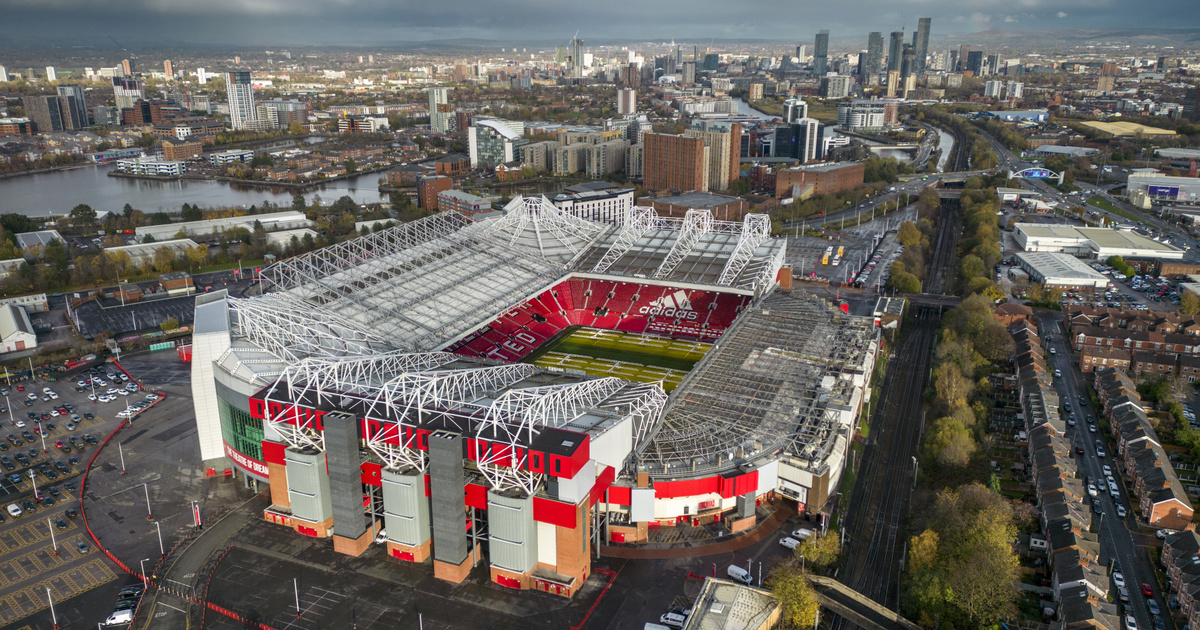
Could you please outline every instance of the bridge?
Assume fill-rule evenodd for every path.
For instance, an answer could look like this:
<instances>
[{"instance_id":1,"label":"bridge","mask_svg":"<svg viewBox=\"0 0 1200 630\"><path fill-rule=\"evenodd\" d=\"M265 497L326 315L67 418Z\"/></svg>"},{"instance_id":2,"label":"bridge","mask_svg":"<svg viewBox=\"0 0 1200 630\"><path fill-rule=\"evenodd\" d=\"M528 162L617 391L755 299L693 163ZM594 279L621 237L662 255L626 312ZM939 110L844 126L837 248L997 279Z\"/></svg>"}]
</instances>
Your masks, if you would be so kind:
<instances>
[{"instance_id":1,"label":"bridge","mask_svg":"<svg viewBox=\"0 0 1200 630\"><path fill-rule=\"evenodd\" d=\"M872 600L834 579L821 576L809 576L810 583L821 606L839 615L865 630L922 630L919 626L904 618L897 613Z\"/></svg>"}]
</instances>

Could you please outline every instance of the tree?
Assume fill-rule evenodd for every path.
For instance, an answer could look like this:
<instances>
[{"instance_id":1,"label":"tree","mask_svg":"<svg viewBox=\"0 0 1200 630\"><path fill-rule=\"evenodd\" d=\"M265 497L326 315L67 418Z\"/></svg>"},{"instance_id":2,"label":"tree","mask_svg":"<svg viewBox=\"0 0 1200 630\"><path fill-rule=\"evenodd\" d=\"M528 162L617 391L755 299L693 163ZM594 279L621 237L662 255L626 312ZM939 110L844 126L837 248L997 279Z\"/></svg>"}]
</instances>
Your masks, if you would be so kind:
<instances>
[{"instance_id":1,"label":"tree","mask_svg":"<svg viewBox=\"0 0 1200 630\"><path fill-rule=\"evenodd\" d=\"M906 271L898 273L893 273L889 281L893 289L902 293L920 293L922 289L921 281L913 274Z\"/></svg>"},{"instance_id":2,"label":"tree","mask_svg":"<svg viewBox=\"0 0 1200 630\"><path fill-rule=\"evenodd\" d=\"M354 174L357 170L357 166L355 161L351 158L347 158L344 162L344 167L347 174Z\"/></svg>"},{"instance_id":3,"label":"tree","mask_svg":"<svg viewBox=\"0 0 1200 630\"><path fill-rule=\"evenodd\" d=\"M152 214L148 217L150 225L163 225L171 223L171 217L165 212L157 212Z\"/></svg>"},{"instance_id":4,"label":"tree","mask_svg":"<svg viewBox=\"0 0 1200 630\"><path fill-rule=\"evenodd\" d=\"M170 331L179 328L179 322L177 318L172 316L166 318L160 325L161 330L166 331Z\"/></svg>"},{"instance_id":5,"label":"tree","mask_svg":"<svg viewBox=\"0 0 1200 630\"><path fill-rule=\"evenodd\" d=\"M166 273L172 271L175 256L173 250L168 247L165 246L154 249L153 262L155 270L159 273Z\"/></svg>"},{"instance_id":6,"label":"tree","mask_svg":"<svg viewBox=\"0 0 1200 630\"><path fill-rule=\"evenodd\" d=\"M194 269L203 268L207 263L209 252L207 247L203 245L196 245L198 246L188 248L186 252L186 257L190 266Z\"/></svg>"},{"instance_id":7,"label":"tree","mask_svg":"<svg viewBox=\"0 0 1200 630\"><path fill-rule=\"evenodd\" d=\"M292 202L291 206L293 210L302 212L307 209L306 202L303 193L295 193L292 198Z\"/></svg>"},{"instance_id":8,"label":"tree","mask_svg":"<svg viewBox=\"0 0 1200 630\"><path fill-rule=\"evenodd\" d=\"M900 244L906 248L909 248L917 245L921 242L922 235L913 222L909 221L905 221L900 226L897 237Z\"/></svg>"},{"instance_id":9,"label":"tree","mask_svg":"<svg viewBox=\"0 0 1200 630\"><path fill-rule=\"evenodd\" d=\"M1191 315L1200 315L1200 297L1195 292L1188 290L1184 290L1181 299L1181 311L1186 314Z\"/></svg>"},{"instance_id":10,"label":"tree","mask_svg":"<svg viewBox=\"0 0 1200 630\"><path fill-rule=\"evenodd\" d=\"M297 120L294 120L289 123L288 129L290 134L296 135L304 133L304 124Z\"/></svg>"},{"instance_id":11,"label":"tree","mask_svg":"<svg viewBox=\"0 0 1200 630\"><path fill-rule=\"evenodd\" d=\"M944 364L938 367L935 379L935 390L937 394L937 398L943 409L949 411L966 404L974 386L973 382L965 377L956 364Z\"/></svg>"},{"instance_id":12,"label":"tree","mask_svg":"<svg viewBox=\"0 0 1200 630\"><path fill-rule=\"evenodd\" d=\"M772 593L779 599L782 611L781 620L787 627L808 627L815 621L819 608L819 604L806 574L797 566L782 566L772 571L766 582Z\"/></svg>"},{"instance_id":13,"label":"tree","mask_svg":"<svg viewBox=\"0 0 1200 630\"><path fill-rule=\"evenodd\" d=\"M819 536L812 536L802 542L795 552L796 557L803 557L806 564L825 569L838 563L841 551L840 536L827 534Z\"/></svg>"},{"instance_id":14,"label":"tree","mask_svg":"<svg viewBox=\"0 0 1200 630\"><path fill-rule=\"evenodd\" d=\"M88 204L78 204L73 208L69 214L70 223L75 227L81 229L94 229L96 224L96 219L97 213Z\"/></svg>"},{"instance_id":15,"label":"tree","mask_svg":"<svg viewBox=\"0 0 1200 630\"><path fill-rule=\"evenodd\" d=\"M331 214L349 214L353 215L357 213L358 209L358 205L351 197L344 195L335 201L330 208Z\"/></svg>"},{"instance_id":16,"label":"tree","mask_svg":"<svg viewBox=\"0 0 1200 630\"><path fill-rule=\"evenodd\" d=\"M977 449L977 445L972 438L969 430L953 417L942 417L935 421L926 441L926 451L932 455L939 466L948 467L965 467L970 461Z\"/></svg>"},{"instance_id":17,"label":"tree","mask_svg":"<svg viewBox=\"0 0 1200 630\"><path fill-rule=\"evenodd\" d=\"M185 221L197 221L203 219L203 212L198 206L190 205L185 203L181 212L181 218Z\"/></svg>"}]
</instances>

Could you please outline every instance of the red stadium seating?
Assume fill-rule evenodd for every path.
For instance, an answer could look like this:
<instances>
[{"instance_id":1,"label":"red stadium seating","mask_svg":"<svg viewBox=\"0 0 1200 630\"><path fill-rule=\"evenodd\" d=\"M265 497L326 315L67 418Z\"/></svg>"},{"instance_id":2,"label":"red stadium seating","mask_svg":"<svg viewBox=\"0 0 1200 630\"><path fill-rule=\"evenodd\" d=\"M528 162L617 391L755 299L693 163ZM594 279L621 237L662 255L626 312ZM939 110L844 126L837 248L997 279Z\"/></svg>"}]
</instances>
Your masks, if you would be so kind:
<instances>
[{"instance_id":1,"label":"red stadium seating","mask_svg":"<svg viewBox=\"0 0 1200 630\"><path fill-rule=\"evenodd\" d=\"M648 333L666 337L710 341L718 339L751 300L749 296L682 288L639 284L635 282L569 278L537 296L516 305L465 339L450 347L450 351L469 356L487 357L512 362L520 360L567 328L578 325L638 333Z\"/></svg>"}]
</instances>

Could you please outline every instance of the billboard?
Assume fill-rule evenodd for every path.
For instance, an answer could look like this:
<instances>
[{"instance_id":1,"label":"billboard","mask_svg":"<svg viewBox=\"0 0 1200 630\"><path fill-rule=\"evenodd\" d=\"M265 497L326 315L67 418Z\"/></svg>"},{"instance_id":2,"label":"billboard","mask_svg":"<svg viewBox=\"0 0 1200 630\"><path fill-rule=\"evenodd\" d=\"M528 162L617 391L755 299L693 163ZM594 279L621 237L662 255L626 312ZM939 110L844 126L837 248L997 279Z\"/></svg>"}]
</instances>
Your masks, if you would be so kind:
<instances>
[{"instance_id":1,"label":"billboard","mask_svg":"<svg viewBox=\"0 0 1200 630\"><path fill-rule=\"evenodd\" d=\"M1148 195L1154 197L1161 197L1178 198L1180 188L1177 186L1158 186L1150 185L1147 189Z\"/></svg>"},{"instance_id":2,"label":"billboard","mask_svg":"<svg viewBox=\"0 0 1200 630\"><path fill-rule=\"evenodd\" d=\"M1046 178L1057 177L1048 170L1029 169L1022 172L1020 176L1027 178Z\"/></svg>"}]
</instances>

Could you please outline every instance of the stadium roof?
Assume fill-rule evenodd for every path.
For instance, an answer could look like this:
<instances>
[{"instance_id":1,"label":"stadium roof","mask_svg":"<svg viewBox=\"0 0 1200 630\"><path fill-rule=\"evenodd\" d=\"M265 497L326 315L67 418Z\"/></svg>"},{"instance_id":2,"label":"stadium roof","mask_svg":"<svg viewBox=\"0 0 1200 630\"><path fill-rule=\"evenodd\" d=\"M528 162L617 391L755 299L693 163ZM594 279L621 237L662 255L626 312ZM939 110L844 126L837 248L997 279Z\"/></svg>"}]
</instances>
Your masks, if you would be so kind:
<instances>
[{"instance_id":1,"label":"stadium roof","mask_svg":"<svg viewBox=\"0 0 1200 630\"><path fill-rule=\"evenodd\" d=\"M801 291L769 295L757 308L744 314L672 393L659 431L642 451L638 466L653 478L692 477L729 469L734 464L775 457L783 451L818 475L830 454L845 447L844 412L856 408L854 381L864 382L868 375L859 373L875 350L875 331L871 319L847 316L824 300Z\"/></svg>"},{"instance_id":2,"label":"stadium roof","mask_svg":"<svg viewBox=\"0 0 1200 630\"><path fill-rule=\"evenodd\" d=\"M395 350L428 351L445 347L522 300L542 291L574 271L708 285L726 291L748 293L772 287L783 258L785 241L769 238L770 221L765 215L748 214L744 223L714 221L707 210L691 210L685 219L660 217L650 208L635 209L619 227L566 215L541 196L514 198L504 216L477 222L456 212L441 213L276 263L261 272L273 291L259 299L272 318L303 318L305 331L322 321L336 321L347 330L366 331ZM247 305L248 318L266 315Z\"/></svg>"},{"instance_id":3,"label":"stadium roof","mask_svg":"<svg viewBox=\"0 0 1200 630\"><path fill-rule=\"evenodd\" d=\"M505 139L516 139L522 137L501 121L492 119L477 119L474 123L478 126L485 126L493 129L502 135Z\"/></svg>"}]
</instances>

